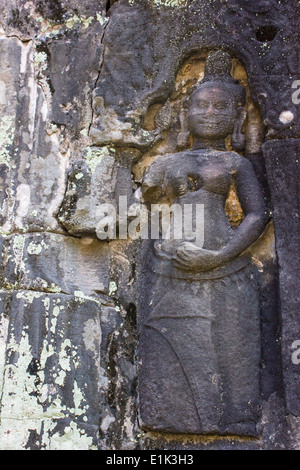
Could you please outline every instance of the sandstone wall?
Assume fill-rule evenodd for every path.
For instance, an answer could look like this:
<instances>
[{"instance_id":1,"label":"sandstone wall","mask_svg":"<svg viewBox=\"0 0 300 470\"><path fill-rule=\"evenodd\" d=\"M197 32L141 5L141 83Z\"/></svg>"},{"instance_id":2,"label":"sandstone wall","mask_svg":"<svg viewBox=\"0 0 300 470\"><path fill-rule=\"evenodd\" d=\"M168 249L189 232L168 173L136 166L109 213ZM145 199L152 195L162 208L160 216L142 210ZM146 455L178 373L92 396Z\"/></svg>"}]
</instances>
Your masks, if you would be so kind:
<instances>
[{"instance_id":1,"label":"sandstone wall","mask_svg":"<svg viewBox=\"0 0 300 470\"><path fill-rule=\"evenodd\" d=\"M114 0L47 0L0 0L0 216L1 230L0 245L2 260L0 271L0 449L224 449L299 449L300 390L299 365L292 363L293 343L300 339L299 304L299 106L295 98L295 81L299 80L299 7L296 0ZM262 411L259 438L162 435L140 431L137 412L137 307L136 269L140 241L119 239L108 242L97 239L95 228L101 203L115 203L120 195L126 195L130 204L136 202L144 169L159 155L187 146L181 120L184 96L203 72L207 52L221 48L228 50L234 58L233 74L246 86L249 118L246 133L246 156L253 164L263 189L270 215L268 228L253 248L253 260L259 269L261 289L262 365ZM228 212L234 222L239 219L239 212Z\"/></svg>"}]
</instances>

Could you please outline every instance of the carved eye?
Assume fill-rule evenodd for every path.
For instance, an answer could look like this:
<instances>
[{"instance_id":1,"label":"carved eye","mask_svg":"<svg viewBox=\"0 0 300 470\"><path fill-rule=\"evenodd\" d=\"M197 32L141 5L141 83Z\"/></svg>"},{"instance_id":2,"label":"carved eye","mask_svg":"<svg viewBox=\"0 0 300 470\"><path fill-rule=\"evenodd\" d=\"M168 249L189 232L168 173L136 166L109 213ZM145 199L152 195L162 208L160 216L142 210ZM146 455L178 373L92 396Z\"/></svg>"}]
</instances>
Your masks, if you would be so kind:
<instances>
[{"instance_id":1,"label":"carved eye","mask_svg":"<svg viewBox=\"0 0 300 470\"><path fill-rule=\"evenodd\" d=\"M209 105L209 103L203 100L199 100L197 103L198 107L201 108L206 109Z\"/></svg>"},{"instance_id":2,"label":"carved eye","mask_svg":"<svg viewBox=\"0 0 300 470\"><path fill-rule=\"evenodd\" d=\"M215 106L216 109L221 110L226 109L227 107L227 103L216 103Z\"/></svg>"}]
</instances>

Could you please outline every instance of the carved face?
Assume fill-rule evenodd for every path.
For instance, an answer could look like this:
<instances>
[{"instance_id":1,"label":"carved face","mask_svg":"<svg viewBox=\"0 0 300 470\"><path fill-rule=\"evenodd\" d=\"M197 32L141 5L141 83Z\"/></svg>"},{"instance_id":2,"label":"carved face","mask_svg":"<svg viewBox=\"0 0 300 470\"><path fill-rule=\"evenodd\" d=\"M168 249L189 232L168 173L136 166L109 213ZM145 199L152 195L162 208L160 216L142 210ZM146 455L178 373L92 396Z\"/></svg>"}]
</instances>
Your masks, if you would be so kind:
<instances>
[{"instance_id":1,"label":"carved face","mask_svg":"<svg viewBox=\"0 0 300 470\"><path fill-rule=\"evenodd\" d=\"M237 112L238 106L228 90L223 87L218 87L214 85L204 84L192 94L187 116L188 120L188 126L190 131L194 137L205 139L224 139L233 132L234 127L237 117Z\"/></svg>"}]
</instances>

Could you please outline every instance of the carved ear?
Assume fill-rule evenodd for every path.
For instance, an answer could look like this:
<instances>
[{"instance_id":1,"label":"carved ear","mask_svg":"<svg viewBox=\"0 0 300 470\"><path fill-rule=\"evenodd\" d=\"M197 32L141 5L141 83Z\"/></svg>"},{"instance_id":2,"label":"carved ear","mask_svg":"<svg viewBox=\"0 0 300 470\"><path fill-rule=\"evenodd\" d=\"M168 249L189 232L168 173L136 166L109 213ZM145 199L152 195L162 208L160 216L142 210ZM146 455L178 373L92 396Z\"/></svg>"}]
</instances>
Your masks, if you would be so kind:
<instances>
[{"instance_id":1,"label":"carved ear","mask_svg":"<svg viewBox=\"0 0 300 470\"><path fill-rule=\"evenodd\" d=\"M177 140L177 148L180 149L185 147L188 146L190 133L188 129L187 122L187 110L184 108L181 112L179 117L181 125L181 131L178 135Z\"/></svg>"},{"instance_id":2,"label":"carved ear","mask_svg":"<svg viewBox=\"0 0 300 470\"><path fill-rule=\"evenodd\" d=\"M237 118L231 138L231 144L232 148L236 151L243 151L245 146L245 138L242 132L242 129L247 116L247 112L245 108L241 107L239 108L238 109L238 114Z\"/></svg>"}]
</instances>

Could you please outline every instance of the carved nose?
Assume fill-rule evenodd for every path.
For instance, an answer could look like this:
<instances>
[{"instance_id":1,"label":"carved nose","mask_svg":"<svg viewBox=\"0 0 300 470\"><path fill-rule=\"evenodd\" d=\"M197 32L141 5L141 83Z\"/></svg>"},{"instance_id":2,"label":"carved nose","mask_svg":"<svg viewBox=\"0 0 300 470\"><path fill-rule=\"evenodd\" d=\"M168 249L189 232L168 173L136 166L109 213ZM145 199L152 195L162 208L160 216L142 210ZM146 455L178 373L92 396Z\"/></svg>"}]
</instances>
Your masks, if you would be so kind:
<instances>
[{"instance_id":1,"label":"carved nose","mask_svg":"<svg viewBox=\"0 0 300 470\"><path fill-rule=\"evenodd\" d=\"M206 113L208 117L209 116L213 114L213 107L212 106L208 106L210 107L208 108Z\"/></svg>"}]
</instances>

